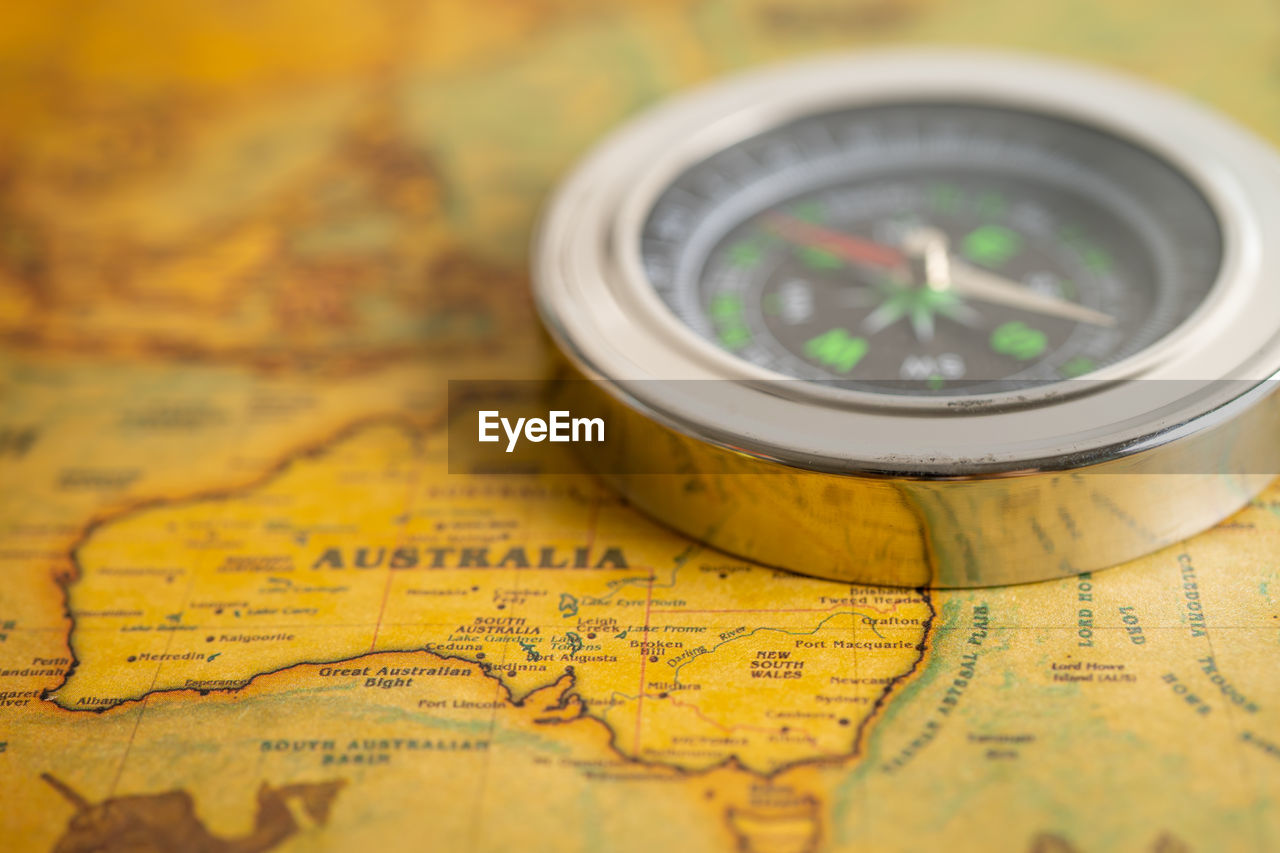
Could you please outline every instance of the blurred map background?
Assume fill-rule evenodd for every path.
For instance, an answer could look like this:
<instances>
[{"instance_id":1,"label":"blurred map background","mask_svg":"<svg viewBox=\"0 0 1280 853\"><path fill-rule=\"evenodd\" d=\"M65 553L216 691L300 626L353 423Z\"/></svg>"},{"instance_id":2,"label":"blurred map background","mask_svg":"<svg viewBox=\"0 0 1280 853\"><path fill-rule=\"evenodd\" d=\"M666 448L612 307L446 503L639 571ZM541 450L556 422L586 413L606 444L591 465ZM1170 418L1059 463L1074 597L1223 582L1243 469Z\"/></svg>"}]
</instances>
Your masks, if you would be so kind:
<instances>
[{"instance_id":1,"label":"blurred map background","mask_svg":"<svg viewBox=\"0 0 1280 853\"><path fill-rule=\"evenodd\" d=\"M726 71L809 52L909 42L999 46L1091 60L1185 91L1280 143L1280 6L1262 2L832 0L470 0L466 2L49 0L8 5L0 26L0 844L5 850L870 850L1148 851L1273 850L1280 840L1280 487L1203 536L1096 577L962 593L876 590L786 576L713 553L647 522L586 476L480 478L445 473L446 379L540 377L550 365L524 273L533 218L555 179L609 127L669 93Z\"/></svg>"}]
</instances>

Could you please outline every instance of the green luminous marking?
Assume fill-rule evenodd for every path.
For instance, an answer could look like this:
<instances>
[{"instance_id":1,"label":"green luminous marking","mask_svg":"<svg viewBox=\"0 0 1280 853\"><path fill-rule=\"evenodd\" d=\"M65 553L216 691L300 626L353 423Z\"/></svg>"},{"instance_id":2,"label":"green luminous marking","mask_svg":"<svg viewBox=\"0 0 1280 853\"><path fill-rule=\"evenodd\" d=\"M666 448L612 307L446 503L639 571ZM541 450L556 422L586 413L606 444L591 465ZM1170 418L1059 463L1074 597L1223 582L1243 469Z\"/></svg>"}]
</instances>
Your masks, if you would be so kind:
<instances>
[{"instance_id":1,"label":"green luminous marking","mask_svg":"<svg viewBox=\"0 0 1280 853\"><path fill-rule=\"evenodd\" d=\"M933 207L941 212L954 212L958 210L961 200L961 192L959 188L950 184L934 184L929 189L930 200Z\"/></svg>"},{"instance_id":2,"label":"green luminous marking","mask_svg":"<svg viewBox=\"0 0 1280 853\"><path fill-rule=\"evenodd\" d=\"M722 346L727 349L737 349L749 343L752 339L752 335L750 331L743 326L732 326L720 329L717 333L717 337Z\"/></svg>"},{"instance_id":3,"label":"green luminous marking","mask_svg":"<svg viewBox=\"0 0 1280 853\"><path fill-rule=\"evenodd\" d=\"M826 217L825 207L818 200L810 200L793 205L790 210L793 217L806 222L816 224L822 223Z\"/></svg>"},{"instance_id":4,"label":"green luminous marking","mask_svg":"<svg viewBox=\"0 0 1280 853\"><path fill-rule=\"evenodd\" d=\"M998 217L1003 216L1007 209L1007 202L1001 194L993 192L987 192L979 196L975 203L975 207L978 213L984 216L991 217Z\"/></svg>"},{"instance_id":5,"label":"green luminous marking","mask_svg":"<svg viewBox=\"0 0 1280 853\"><path fill-rule=\"evenodd\" d=\"M727 251L728 259L732 265L743 268L752 268L759 264L764 254L763 248L758 241L748 239L737 242L730 246Z\"/></svg>"},{"instance_id":6,"label":"green luminous marking","mask_svg":"<svg viewBox=\"0 0 1280 853\"><path fill-rule=\"evenodd\" d=\"M796 247L796 255L803 264L811 269L824 270L835 269L844 265L840 257L829 251L811 246Z\"/></svg>"},{"instance_id":7,"label":"green luminous marking","mask_svg":"<svg viewBox=\"0 0 1280 853\"><path fill-rule=\"evenodd\" d=\"M1104 274L1110 271L1112 264L1111 256L1107 251L1097 246L1086 238L1077 226L1066 226L1059 231L1059 238L1078 253L1088 270L1096 274Z\"/></svg>"},{"instance_id":8,"label":"green luminous marking","mask_svg":"<svg viewBox=\"0 0 1280 853\"><path fill-rule=\"evenodd\" d=\"M717 326L716 337L725 349L738 349L751 341L752 335L743 322L744 304L740 295L733 293L721 293L713 297L710 304L710 314Z\"/></svg>"},{"instance_id":9,"label":"green luminous marking","mask_svg":"<svg viewBox=\"0 0 1280 853\"><path fill-rule=\"evenodd\" d=\"M933 374L927 379L926 384L930 390L939 390L945 385L945 379L941 376L937 374Z\"/></svg>"},{"instance_id":10,"label":"green luminous marking","mask_svg":"<svg viewBox=\"0 0 1280 853\"><path fill-rule=\"evenodd\" d=\"M1066 378L1074 378L1094 371L1097 366L1094 360L1085 356L1075 356L1063 364L1059 369L1059 373Z\"/></svg>"},{"instance_id":11,"label":"green luminous marking","mask_svg":"<svg viewBox=\"0 0 1280 853\"><path fill-rule=\"evenodd\" d=\"M1092 272L1098 274L1102 274L1108 272L1111 267L1111 259L1109 253L1102 249L1097 247L1090 247L1082 251L1082 256L1086 267Z\"/></svg>"},{"instance_id":12,"label":"green luminous marking","mask_svg":"<svg viewBox=\"0 0 1280 853\"><path fill-rule=\"evenodd\" d=\"M738 321L743 314L744 306L742 299L739 295L732 293L721 293L712 298L710 305L710 313L716 320L721 322Z\"/></svg>"},{"instance_id":13,"label":"green luminous marking","mask_svg":"<svg viewBox=\"0 0 1280 853\"><path fill-rule=\"evenodd\" d=\"M1005 227L994 225L986 225L975 230L964 238L962 250L964 255L975 262L990 266L999 266L1017 254L1021 247L1021 237L1015 232Z\"/></svg>"},{"instance_id":14,"label":"green luminous marking","mask_svg":"<svg viewBox=\"0 0 1280 853\"><path fill-rule=\"evenodd\" d=\"M875 284L885 297L874 313L881 326L886 327L904 318L914 321L928 321L938 315L958 320L965 306L963 301L949 291L937 291L927 288L916 288L885 279Z\"/></svg>"},{"instance_id":15,"label":"green luminous marking","mask_svg":"<svg viewBox=\"0 0 1280 853\"><path fill-rule=\"evenodd\" d=\"M1041 331L1030 327L1020 321L1012 321L1001 325L992 332L990 339L990 345L995 352L1013 357L1019 360L1028 360L1039 356L1045 351L1047 344L1047 336Z\"/></svg>"},{"instance_id":16,"label":"green luminous marking","mask_svg":"<svg viewBox=\"0 0 1280 853\"><path fill-rule=\"evenodd\" d=\"M805 344L804 351L807 356L829 368L845 373L853 369L866 353L869 347L867 341L860 337L852 337L845 328L834 328L810 340Z\"/></svg>"}]
</instances>

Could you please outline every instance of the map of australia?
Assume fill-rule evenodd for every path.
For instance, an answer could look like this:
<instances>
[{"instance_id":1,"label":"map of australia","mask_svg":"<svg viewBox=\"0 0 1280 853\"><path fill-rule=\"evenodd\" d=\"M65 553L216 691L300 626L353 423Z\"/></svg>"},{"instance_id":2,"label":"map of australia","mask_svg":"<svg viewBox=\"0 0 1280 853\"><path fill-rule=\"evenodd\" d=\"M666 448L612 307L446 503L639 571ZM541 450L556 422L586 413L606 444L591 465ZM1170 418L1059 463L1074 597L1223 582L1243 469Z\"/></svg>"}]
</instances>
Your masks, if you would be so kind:
<instances>
[{"instance_id":1,"label":"map of australia","mask_svg":"<svg viewBox=\"0 0 1280 853\"><path fill-rule=\"evenodd\" d=\"M689 769L704 769L731 760L764 774L797 762L850 755L869 720L923 659L934 613L929 598L920 592L841 587L746 566L658 528L636 537L634 513L586 477L470 479L443 474L442 445L410 427L390 424L366 427L313 454L296 457L265 482L238 492L139 508L94 528L76 551L80 576L69 588L75 668L51 698L66 709L105 709L159 692L237 690L262 675L304 663L326 663L318 677L374 690L439 693L459 662L478 665L519 699L568 675L581 712L607 725L622 755ZM423 653L410 667L361 656L392 651ZM344 494L341 506L316 497Z\"/></svg>"},{"instance_id":2,"label":"map of australia","mask_svg":"<svg viewBox=\"0 0 1280 853\"><path fill-rule=\"evenodd\" d=\"M999 45L1117 66L1209 102L1273 142L1280 137L1275 91L1275 4L1233 0L1201 14L1146 1L946 4L928 0L699 0L368 3L268 0L255 4L107 0L86 11L58 1L16 8L0 31L0 223L0 766L0 849L84 849L581 851L610 850L1141 851L1272 850L1280 837L1280 486L1204 535L1097 575L1002 589L889 591L802 578L733 559L659 527L588 476L449 474L441 415L447 379L542 377L551 370L525 273L537 208L570 164L619 122L669 95L722 73L819 50L859 50L891 42Z\"/></svg>"}]
</instances>

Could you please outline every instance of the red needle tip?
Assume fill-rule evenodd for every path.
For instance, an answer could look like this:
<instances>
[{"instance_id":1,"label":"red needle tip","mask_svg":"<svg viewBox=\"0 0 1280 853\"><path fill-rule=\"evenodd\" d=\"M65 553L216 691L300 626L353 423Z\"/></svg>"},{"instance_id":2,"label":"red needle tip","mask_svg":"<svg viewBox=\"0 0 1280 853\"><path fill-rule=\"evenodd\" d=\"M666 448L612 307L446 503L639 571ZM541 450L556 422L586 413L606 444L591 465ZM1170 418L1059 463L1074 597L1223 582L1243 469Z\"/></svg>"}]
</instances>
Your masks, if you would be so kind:
<instances>
[{"instance_id":1,"label":"red needle tip","mask_svg":"<svg viewBox=\"0 0 1280 853\"><path fill-rule=\"evenodd\" d=\"M906 261L905 255L894 247L833 230L776 211L764 214L761 218L769 230L790 242L827 251L854 263L891 268L902 266Z\"/></svg>"}]
</instances>

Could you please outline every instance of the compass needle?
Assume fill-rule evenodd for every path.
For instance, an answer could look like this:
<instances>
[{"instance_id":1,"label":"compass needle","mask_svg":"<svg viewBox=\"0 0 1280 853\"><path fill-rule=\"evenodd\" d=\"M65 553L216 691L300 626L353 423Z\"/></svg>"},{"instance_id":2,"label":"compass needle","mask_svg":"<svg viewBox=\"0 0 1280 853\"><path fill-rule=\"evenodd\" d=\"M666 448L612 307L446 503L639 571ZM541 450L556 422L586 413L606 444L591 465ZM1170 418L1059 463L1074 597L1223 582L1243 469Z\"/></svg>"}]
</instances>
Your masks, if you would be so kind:
<instances>
[{"instance_id":1,"label":"compass needle","mask_svg":"<svg viewBox=\"0 0 1280 853\"><path fill-rule=\"evenodd\" d=\"M952 284L957 293L977 299L1021 309L1039 314L1073 320L1097 326L1108 327L1116 325L1116 317L1091 308L1037 292L1021 284L970 266L953 265Z\"/></svg>"}]
</instances>

